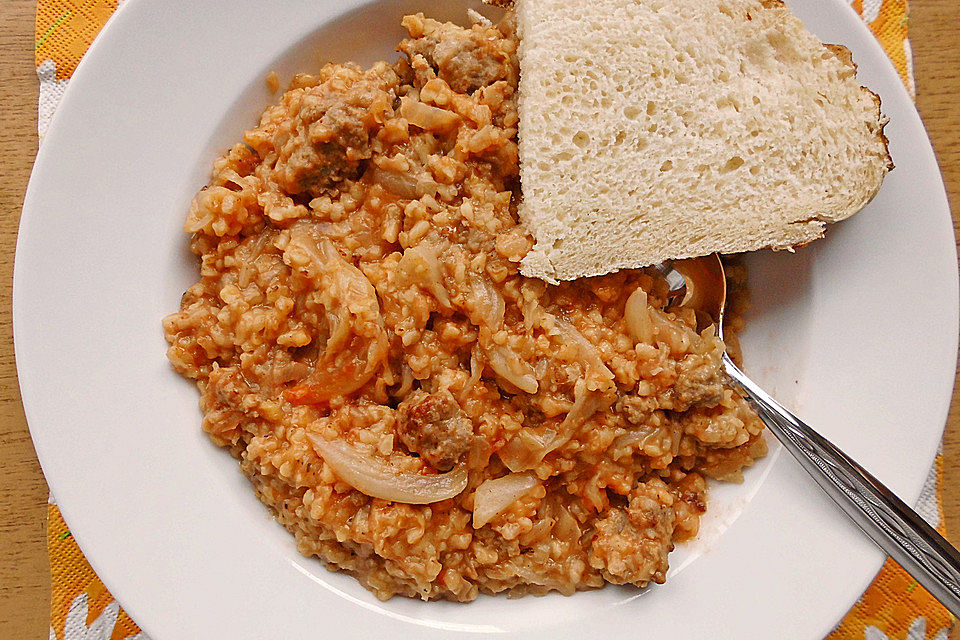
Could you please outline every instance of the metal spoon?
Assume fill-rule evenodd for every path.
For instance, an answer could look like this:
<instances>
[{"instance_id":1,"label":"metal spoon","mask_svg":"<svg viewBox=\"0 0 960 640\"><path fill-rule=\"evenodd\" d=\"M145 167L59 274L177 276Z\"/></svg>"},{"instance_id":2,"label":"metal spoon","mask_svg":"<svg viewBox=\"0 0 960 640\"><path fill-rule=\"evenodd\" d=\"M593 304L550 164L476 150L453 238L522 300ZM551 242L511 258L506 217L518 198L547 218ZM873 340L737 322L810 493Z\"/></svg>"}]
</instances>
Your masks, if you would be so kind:
<instances>
[{"instance_id":1,"label":"metal spoon","mask_svg":"<svg viewBox=\"0 0 960 640\"><path fill-rule=\"evenodd\" d=\"M895 560L955 616L960 616L960 553L920 517L915 511L852 459L777 402L746 376L724 351L722 358L723 369L735 388L751 405L768 428L820 486L860 528L883 550ZM726 281L723 267L718 254L705 257L679 261L657 267L667 280L670 300L710 314L722 340L722 321L726 298Z\"/></svg>"}]
</instances>

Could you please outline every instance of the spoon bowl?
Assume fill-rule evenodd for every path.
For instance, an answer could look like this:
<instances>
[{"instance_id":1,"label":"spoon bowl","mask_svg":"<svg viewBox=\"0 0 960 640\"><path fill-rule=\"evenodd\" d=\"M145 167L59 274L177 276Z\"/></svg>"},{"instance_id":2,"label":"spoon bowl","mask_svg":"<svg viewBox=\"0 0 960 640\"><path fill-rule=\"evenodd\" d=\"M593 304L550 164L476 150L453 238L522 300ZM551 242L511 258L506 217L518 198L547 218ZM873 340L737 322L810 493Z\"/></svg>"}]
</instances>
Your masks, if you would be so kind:
<instances>
[{"instance_id":1,"label":"spoon bowl","mask_svg":"<svg viewBox=\"0 0 960 640\"><path fill-rule=\"evenodd\" d=\"M740 369L725 350L720 361L723 372L732 386L748 401L768 428L828 495L874 542L905 569L955 616L960 616L960 553L918 515L915 511L851 458L767 394ZM676 261L658 266L669 286L668 303L688 306L709 317L717 327L718 335L722 338L723 313L726 302L726 279L720 255L713 255Z\"/></svg>"}]
</instances>

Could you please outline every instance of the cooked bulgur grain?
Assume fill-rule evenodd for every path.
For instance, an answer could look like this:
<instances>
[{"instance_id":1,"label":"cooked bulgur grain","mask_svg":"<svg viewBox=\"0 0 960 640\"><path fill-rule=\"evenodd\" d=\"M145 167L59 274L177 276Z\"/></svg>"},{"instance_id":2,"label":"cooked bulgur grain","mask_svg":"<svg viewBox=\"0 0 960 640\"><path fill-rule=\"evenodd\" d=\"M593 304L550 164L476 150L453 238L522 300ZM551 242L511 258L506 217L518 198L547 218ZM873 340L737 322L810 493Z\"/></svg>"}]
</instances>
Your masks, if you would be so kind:
<instances>
[{"instance_id":1,"label":"cooked bulgur grain","mask_svg":"<svg viewBox=\"0 0 960 640\"><path fill-rule=\"evenodd\" d=\"M184 294L180 311L164 319L171 363L200 388L203 427L215 443L232 451L261 499L295 536L301 552L354 575L381 599L396 595L469 601L480 593L564 593L616 583L663 582L673 542L696 535L706 498L705 476L733 480L764 451L760 420L720 379L721 344L712 327L698 334L693 310L665 307L666 284L652 271L635 270L553 286L518 275L518 264L533 243L517 220L518 178L516 93L518 72L512 19L464 28L414 15L403 20L411 36L398 47L406 56L396 63L327 65L318 75L301 75L238 144L215 162L211 181L194 199L186 224L202 278Z\"/></svg>"}]
</instances>

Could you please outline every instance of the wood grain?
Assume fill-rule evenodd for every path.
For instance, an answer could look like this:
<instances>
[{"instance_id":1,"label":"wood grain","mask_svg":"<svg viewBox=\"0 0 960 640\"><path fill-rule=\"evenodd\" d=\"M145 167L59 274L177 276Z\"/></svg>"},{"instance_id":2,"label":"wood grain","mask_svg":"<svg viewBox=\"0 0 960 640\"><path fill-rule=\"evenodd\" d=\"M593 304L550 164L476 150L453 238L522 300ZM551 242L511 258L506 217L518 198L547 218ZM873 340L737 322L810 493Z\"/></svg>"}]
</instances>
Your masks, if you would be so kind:
<instances>
[{"instance_id":1,"label":"wood grain","mask_svg":"<svg viewBox=\"0 0 960 640\"><path fill-rule=\"evenodd\" d=\"M955 238L960 238L960 2L956 0L910 0L910 39L912 43L917 84L917 104L936 152L947 189L953 215ZM950 414L943 444L944 476L943 504L948 532L955 541L960 541L960 388L955 384Z\"/></svg>"},{"instance_id":2,"label":"wood grain","mask_svg":"<svg viewBox=\"0 0 960 640\"><path fill-rule=\"evenodd\" d=\"M36 149L36 120L37 86L33 57L35 0L3 0L0 4L0 190L0 470L0 638L44 639L48 637L49 578L44 535L47 489L30 441L21 405L16 377L11 326L11 285L15 240L23 195ZM960 2L956 0L911 0L910 30L915 59L919 108L936 149L954 210L955 229L960 232L960 217L956 213L960 203ZM960 534L960 392L955 391L945 441L945 481L944 504L949 530Z\"/></svg>"},{"instance_id":3,"label":"wood grain","mask_svg":"<svg viewBox=\"0 0 960 640\"><path fill-rule=\"evenodd\" d=\"M37 146L36 113L38 89L33 56L35 0L3 0L0 4L0 187L0 628L1 638L48 639L50 578L46 554L45 529L47 488L35 456L20 402L12 340L11 291L14 251L21 204Z\"/></svg>"}]
</instances>

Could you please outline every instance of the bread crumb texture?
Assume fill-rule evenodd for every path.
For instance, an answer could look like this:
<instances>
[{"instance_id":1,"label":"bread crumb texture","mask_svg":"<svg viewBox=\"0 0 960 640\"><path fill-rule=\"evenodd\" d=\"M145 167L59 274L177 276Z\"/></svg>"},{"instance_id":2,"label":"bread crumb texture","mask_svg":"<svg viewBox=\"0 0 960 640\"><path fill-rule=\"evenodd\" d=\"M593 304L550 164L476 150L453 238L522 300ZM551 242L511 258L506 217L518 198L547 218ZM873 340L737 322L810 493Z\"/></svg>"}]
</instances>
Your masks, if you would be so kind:
<instances>
[{"instance_id":1,"label":"bread crumb texture","mask_svg":"<svg viewBox=\"0 0 960 640\"><path fill-rule=\"evenodd\" d=\"M826 223L844 219L861 209L874 196L891 165L878 97L857 83L855 66L846 48L822 45L782 3L756 0L604 0L590 4L562 0L522 0L517 3L521 69L520 92L521 218L537 239L523 263L523 273L554 282L710 253L789 248L821 237Z\"/></svg>"}]
</instances>

